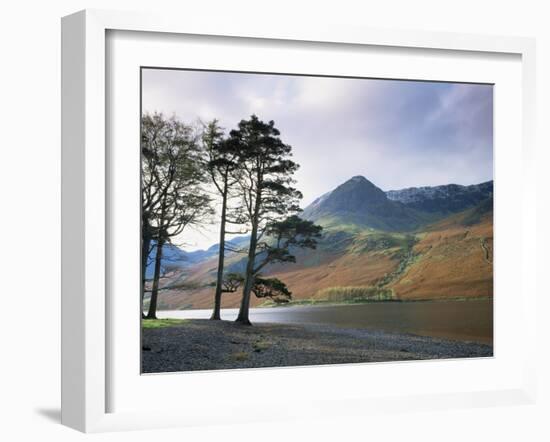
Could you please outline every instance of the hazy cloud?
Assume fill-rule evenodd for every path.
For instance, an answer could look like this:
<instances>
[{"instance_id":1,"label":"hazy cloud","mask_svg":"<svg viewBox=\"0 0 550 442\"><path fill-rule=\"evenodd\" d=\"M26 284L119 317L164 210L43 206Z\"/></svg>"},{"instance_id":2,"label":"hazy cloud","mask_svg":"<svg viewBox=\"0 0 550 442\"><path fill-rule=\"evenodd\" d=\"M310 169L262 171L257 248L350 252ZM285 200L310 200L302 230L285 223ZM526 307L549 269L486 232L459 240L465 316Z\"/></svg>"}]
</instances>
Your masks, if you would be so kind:
<instances>
[{"instance_id":1,"label":"hazy cloud","mask_svg":"<svg viewBox=\"0 0 550 442\"><path fill-rule=\"evenodd\" d=\"M262 120L274 120L285 142L292 145L295 158L301 167L297 174L298 186L304 195L303 206L355 175L363 175L384 190L415 186L447 184L473 184L493 179L493 91L490 85L384 80L332 78L147 69L143 71L143 110L174 115L187 122L217 118L225 129L234 128L238 122L254 113ZM215 236L205 233L193 240L199 247L215 243Z\"/></svg>"}]
</instances>

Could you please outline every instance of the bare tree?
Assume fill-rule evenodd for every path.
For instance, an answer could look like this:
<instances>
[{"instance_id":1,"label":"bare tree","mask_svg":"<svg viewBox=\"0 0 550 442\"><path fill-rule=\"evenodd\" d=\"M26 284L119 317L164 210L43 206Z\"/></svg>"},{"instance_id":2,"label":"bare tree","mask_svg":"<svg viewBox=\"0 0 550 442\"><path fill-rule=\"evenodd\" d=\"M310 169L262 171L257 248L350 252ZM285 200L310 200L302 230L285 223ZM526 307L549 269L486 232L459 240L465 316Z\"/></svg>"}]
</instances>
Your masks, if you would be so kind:
<instances>
[{"instance_id":1,"label":"bare tree","mask_svg":"<svg viewBox=\"0 0 550 442\"><path fill-rule=\"evenodd\" d=\"M157 181L157 170L160 166L161 156L157 154L162 148L163 141L165 137L164 132L166 129L162 116L157 114L151 115L147 114L143 116L141 123L141 167L141 277L142 281L141 300L141 305L143 305L147 275L147 269L151 261L151 255L155 247L153 239L158 234L151 223L160 204L162 197L162 188Z\"/></svg>"},{"instance_id":2,"label":"bare tree","mask_svg":"<svg viewBox=\"0 0 550 442\"><path fill-rule=\"evenodd\" d=\"M207 178L204 166L203 153L191 127L185 125L174 117L167 119L161 114L155 113L142 116L142 202L143 206L142 221L142 253L146 254L142 259L142 265L146 265L153 243L155 249L153 278L149 308L147 318L156 318L156 312L163 254L163 246L181 233L187 226L200 224L212 215L209 197L202 188ZM145 282L145 269L142 269L142 277ZM144 285L141 292L143 301Z\"/></svg>"}]
</instances>

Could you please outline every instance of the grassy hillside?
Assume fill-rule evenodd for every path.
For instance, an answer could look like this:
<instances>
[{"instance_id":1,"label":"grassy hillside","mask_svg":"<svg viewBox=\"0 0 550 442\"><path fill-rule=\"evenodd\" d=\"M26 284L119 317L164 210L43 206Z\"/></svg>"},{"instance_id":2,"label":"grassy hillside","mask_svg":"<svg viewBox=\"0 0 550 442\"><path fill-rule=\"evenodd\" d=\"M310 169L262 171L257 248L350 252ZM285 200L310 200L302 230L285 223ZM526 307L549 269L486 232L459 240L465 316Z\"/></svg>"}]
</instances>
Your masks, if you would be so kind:
<instances>
[{"instance_id":1,"label":"grassy hillside","mask_svg":"<svg viewBox=\"0 0 550 442\"><path fill-rule=\"evenodd\" d=\"M403 276L390 285L399 299L426 299L491 297L493 293L493 232L492 211L480 214L480 208L475 208L449 218L431 226L422 233L420 241L412 248L418 258ZM477 218L477 222L472 225L472 218Z\"/></svg>"},{"instance_id":2,"label":"grassy hillside","mask_svg":"<svg viewBox=\"0 0 550 442\"><path fill-rule=\"evenodd\" d=\"M342 300L347 296L354 296L358 293L382 293L384 299L391 298L401 300L458 299L491 297L493 292L492 276L493 268L492 261L493 239L492 204L484 203L411 233L382 232L371 229L361 229L356 226L328 227L317 250L296 251L297 263L271 266L266 272L285 281L292 292L295 300L336 300L341 292ZM211 259L192 268L182 277L179 289L162 291L160 297L161 309L206 308L212 307L214 276L217 264L215 259ZM239 307L240 293L224 294L222 307ZM240 254L228 258L228 266L239 267L244 259ZM252 297L252 306L259 306L264 301ZM176 274L171 282L179 280Z\"/></svg>"}]
</instances>

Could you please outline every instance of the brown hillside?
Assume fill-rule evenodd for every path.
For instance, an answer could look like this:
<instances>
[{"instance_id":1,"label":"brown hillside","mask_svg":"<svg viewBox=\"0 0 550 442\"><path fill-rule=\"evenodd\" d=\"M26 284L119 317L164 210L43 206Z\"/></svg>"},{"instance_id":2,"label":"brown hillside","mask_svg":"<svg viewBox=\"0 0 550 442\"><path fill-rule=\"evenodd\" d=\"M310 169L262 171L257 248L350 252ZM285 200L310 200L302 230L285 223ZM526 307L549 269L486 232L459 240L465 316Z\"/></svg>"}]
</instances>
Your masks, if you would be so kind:
<instances>
[{"instance_id":1,"label":"brown hillside","mask_svg":"<svg viewBox=\"0 0 550 442\"><path fill-rule=\"evenodd\" d=\"M468 227L453 223L443 223L424 235L422 239L415 245L414 250L418 255L417 259L404 273L399 279L390 285L399 299L432 299L489 297L493 295L493 268L492 261L493 239L492 216L487 216L478 224Z\"/></svg>"},{"instance_id":2,"label":"brown hillside","mask_svg":"<svg viewBox=\"0 0 550 442\"><path fill-rule=\"evenodd\" d=\"M492 213L483 215L472 225L468 225L471 220L471 210L448 218L416 234L416 242L411 251L400 246L385 249L367 250L356 247L358 243L349 245L348 249L335 254L320 250L298 253L296 264L273 266L269 274L276 276L285 282L293 293L294 300L315 298L320 290L332 287L369 287L377 284L394 290L394 296L400 299L434 299L491 297L493 293L492 271L493 236ZM160 308L165 309L195 308L212 308L213 288L203 286L212 282L217 260L213 259L196 266L186 277L179 276L189 288L162 291L160 295ZM222 305L224 308L239 307L240 293L224 294ZM265 301L253 297L251 305L256 306ZM364 239L366 235L357 235L358 241Z\"/></svg>"}]
</instances>

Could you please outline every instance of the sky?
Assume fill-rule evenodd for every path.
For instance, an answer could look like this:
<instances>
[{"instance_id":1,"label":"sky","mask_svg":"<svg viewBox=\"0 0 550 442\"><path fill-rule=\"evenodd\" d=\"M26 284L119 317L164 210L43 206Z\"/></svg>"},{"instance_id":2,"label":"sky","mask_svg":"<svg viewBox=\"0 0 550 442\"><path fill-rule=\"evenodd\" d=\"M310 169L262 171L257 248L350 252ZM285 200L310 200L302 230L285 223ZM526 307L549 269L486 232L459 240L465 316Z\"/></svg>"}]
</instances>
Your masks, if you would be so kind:
<instances>
[{"instance_id":1,"label":"sky","mask_svg":"<svg viewBox=\"0 0 550 442\"><path fill-rule=\"evenodd\" d=\"M168 116L174 115L186 123L216 119L228 131L235 128L240 120L255 114L263 121L274 120L284 142L293 146L293 159L302 166L295 175L297 186L303 193L302 207L356 175L364 176L383 190L447 184L475 184L493 179L493 90L492 85L302 76L151 69L143 69L142 74L142 112L161 112ZM185 250L204 249L216 243L218 227L214 224L182 234L179 242Z\"/></svg>"}]
</instances>

